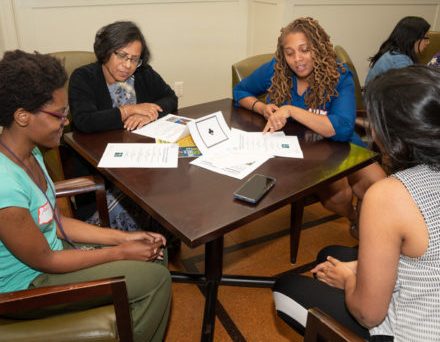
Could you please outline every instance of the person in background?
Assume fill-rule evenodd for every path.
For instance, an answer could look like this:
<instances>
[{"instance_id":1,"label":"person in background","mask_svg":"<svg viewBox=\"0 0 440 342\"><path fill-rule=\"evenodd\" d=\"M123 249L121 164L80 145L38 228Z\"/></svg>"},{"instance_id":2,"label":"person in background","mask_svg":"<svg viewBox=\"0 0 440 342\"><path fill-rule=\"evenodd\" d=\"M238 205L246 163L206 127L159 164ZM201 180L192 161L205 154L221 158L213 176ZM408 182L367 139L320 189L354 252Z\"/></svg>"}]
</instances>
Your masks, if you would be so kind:
<instances>
[{"instance_id":1,"label":"person in background","mask_svg":"<svg viewBox=\"0 0 440 342\"><path fill-rule=\"evenodd\" d=\"M162 341L165 333L170 309L171 291L171 277L164 264L162 246L166 244L165 238L160 234L149 232L128 232L91 225L72 218L62 216L57 208L54 185L48 175L39 146L50 149L59 145L64 126L69 123L67 117L68 110L66 93L63 87L68 77L60 62L52 56L15 50L5 53L0 63L0 125L4 127L0 137L0 260L0 293L30 288L79 282L119 276L124 276L126 281L135 341ZM100 245L95 248L81 249L81 243Z\"/></svg>"},{"instance_id":2,"label":"person in background","mask_svg":"<svg viewBox=\"0 0 440 342\"><path fill-rule=\"evenodd\" d=\"M429 23L421 17L409 16L400 20L394 28L390 35L381 45L378 52L370 58L370 68L365 81L366 86L375 77L390 69L397 68L402 68L413 64L418 63L418 57L429 44L429 37L427 34L430 28Z\"/></svg>"},{"instance_id":3,"label":"person in background","mask_svg":"<svg viewBox=\"0 0 440 342\"><path fill-rule=\"evenodd\" d=\"M150 58L150 52L143 35L137 25L129 21L117 21L101 28L96 34L94 45L94 51L98 62L80 67L73 72L69 81L68 94L70 111L72 116L74 129L87 133L111 130L124 128L130 131L143 126L155 120L160 116L177 110L177 97L172 89L148 63ZM180 241L172 235L141 208L112 184L107 184L107 196L110 218L110 226L129 230L136 230L148 228L166 234L173 250L180 248ZM94 198L88 195L76 196L78 216L94 224L98 222L98 215L95 209ZM74 163L73 168L75 177L91 174L96 171L74 153L70 161Z\"/></svg>"},{"instance_id":4,"label":"person in background","mask_svg":"<svg viewBox=\"0 0 440 342\"><path fill-rule=\"evenodd\" d=\"M281 30L274 59L260 67L234 87L233 93L235 104L254 111L268 120L264 132L272 132L283 128L288 121L295 120L322 136L335 141L352 142L359 145L365 145L354 131L356 109L353 77L348 67L338 62L330 38L317 21L312 18L306 17L297 19ZM385 177L385 173L376 162L338 181L334 182L318 193L321 202L328 209L350 220L355 234L357 211L353 206L353 192L360 200L371 184ZM256 97L267 92L266 104Z\"/></svg>"},{"instance_id":5,"label":"person in background","mask_svg":"<svg viewBox=\"0 0 440 342\"><path fill-rule=\"evenodd\" d=\"M96 34L94 45L94 51L98 62L80 67L72 73L69 83L69 104L74 126L74 128L86 133L125 128L131 130L141 127L156 119L163 114L175 112L177 108L177 97L172 89L148 63L150 58L150 52L143 35L139 28L133 22L125 21L118 21L103 27Z\"/></svg>"},{"instance_id":6,"label":"person in background","mask_svg":"<svg viewBox=\"0 0 440 342\"><path fill-rule=\"evenodd\" d=\"M367 87L365 99L372 135L384 156L393 175L372 185L365 195L360 220L359 250L347 247L335 246L328 247L319 253L318 264L312 271L317 280L290 272L284 275L276 282L273 292L277 312L293 327L303 331L306 323L307 309L317 307L363 337L372 341L438 341L440 330L440 286L440 182L440 74L440 70L419 64L405 68L390 70L371 81Z\"/></svg>"}]
</instances>

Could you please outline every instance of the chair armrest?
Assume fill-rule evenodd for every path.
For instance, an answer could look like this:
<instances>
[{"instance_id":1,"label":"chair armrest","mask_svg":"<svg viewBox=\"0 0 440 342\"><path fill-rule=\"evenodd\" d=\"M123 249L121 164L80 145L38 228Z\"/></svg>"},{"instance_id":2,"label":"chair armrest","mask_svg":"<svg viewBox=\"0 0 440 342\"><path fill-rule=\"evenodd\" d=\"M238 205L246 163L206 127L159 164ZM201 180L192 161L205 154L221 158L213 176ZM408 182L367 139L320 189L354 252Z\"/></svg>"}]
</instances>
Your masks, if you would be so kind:
<instances>
[{"instance_id":1,"label":"chair armrest","mask_svg":"<svg viewBox=\"0 0 440 342\"><path fill-rule=\"evenodd\" d=\"M308 310L307 322L304 339L304 342L328 341L337 342L365 342L365 340L337 321L317 308L312 308Z\"/></svg>"},{"instance_id":2,"label":"chair armrest","mask_svg":"<svg viewBox=\"0 0 440 342\"><path fill-rule=\"evenodd\" d=\"M99 214L101 226L109 226L109 216L106 197L105 184L104 180L100 176L96 175L92 176L81 177L55 182L56 197L59 198L60 197L73 196L89 192L95 192L96 198L97 209Z\"/></svg>"},{"instance_id":3,"label":"chair armrest","mask_svg":"<svg viewBox=\"0 0 440 342\"><path fill-rule=\"evenodd\" d=\"M128 301L126 286L124 277L111 278L71 284L42 287L0 294L0 315L5 315L17 313L17 311L24 312L51 306L62 304L67 304L102 297L108 297L112 299L114 307L119 336L121 341L132 341L131 319Z\"/></svg>"}]
</instances>

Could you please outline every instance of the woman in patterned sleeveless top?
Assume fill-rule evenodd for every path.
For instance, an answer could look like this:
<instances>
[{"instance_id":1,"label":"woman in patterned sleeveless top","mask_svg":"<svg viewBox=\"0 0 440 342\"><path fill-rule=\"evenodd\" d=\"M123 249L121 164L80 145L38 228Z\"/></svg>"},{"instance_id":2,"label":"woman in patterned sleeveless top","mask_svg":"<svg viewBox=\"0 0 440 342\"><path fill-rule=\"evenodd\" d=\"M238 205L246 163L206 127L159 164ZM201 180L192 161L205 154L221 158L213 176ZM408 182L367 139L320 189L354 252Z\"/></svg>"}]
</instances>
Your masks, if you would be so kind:
<instances>
[{"instance_id":1,"label":"woman in patterned sleeveless top","mask_svg":"<svg viewBox=\"0 0 440 342\"><path fill-rule=\"evenodd\" d=\"M329 247L320 252L317 266L311 271L317 279L308 278L291 273L280 278L274 289L275 304L279 315L295 328L303 329L306 323L307 308L318 307L363 337L375 341L438 341L440 337L440 118L440 70L423 66L411 66L406 68L392 70L371 81L367 88L366 101L373 137L384 156L384 163L392 173L390 177L376 183L367 191L361 212L359 249L336 246Z\"/></svg>"}]
</instances>

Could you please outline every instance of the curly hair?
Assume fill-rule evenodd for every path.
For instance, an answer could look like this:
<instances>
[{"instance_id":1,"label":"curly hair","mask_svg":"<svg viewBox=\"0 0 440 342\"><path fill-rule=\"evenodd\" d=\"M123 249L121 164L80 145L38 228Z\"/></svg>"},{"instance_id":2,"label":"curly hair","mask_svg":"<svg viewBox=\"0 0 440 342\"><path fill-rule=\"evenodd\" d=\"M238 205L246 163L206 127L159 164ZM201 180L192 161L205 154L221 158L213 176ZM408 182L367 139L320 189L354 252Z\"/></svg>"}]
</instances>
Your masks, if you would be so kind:
<instances>
[{"instance_id":1,"label":"curly hair","mask_svg":"<svg viewBox=\"0 0 440 342\"><path fill-rule=\"evenodd\" d=\"M20 108L32 113L38 110L53 99L53 92L63 87L67 80L67 75L62 65L60 60L47 54L29 53L19 50L7 51L0 62L0 126L8 127L12 124L14 113Z\"/></svg>"},{"instance_id":2,"label":"curly hair","mask_svg":"<svg viewBox=\"0 0 440 342\"><path fill-rule=\"evenodd\" d=\"M275 58L276 62L274 75L272 78L272 83L268 91L268 98L271 102L280 105L291 101L292 75L292 71L286 61L284 53L284 44L285 38L288 34L300 32L306 36L313 56L313 72L309 75L307 79L310 89L305 96L305 102L308 107L314 110L323 109L332 96L338 96L336 89L339 78L338 66L344 73L345 71L341 63L337 62L336 56L328 34L324 30L314 18L307 17L297 19L285 27L281 29L281 33L278 39L277 49L275 53Z\"/></svg>"},{"instance_id":3,"label":"curly hair","mask_svg":"<svg viewBox=\"0 0 440 342\"><path fill-rule=\"evenodd\" d=\"M142 48L140 57L142 60L142 65L148 64L150 57L150 52L142 32L136 24L130 21L118 21L102 27L95 35L94 50L97 60L101 64L105 64L110 58L112 53L124 47L128 44L137 41L141 42Z\"/></svg>"},{"instance_id":4,"label":"curly hair","mask_svg":"<svg viewBox=\"0 0 440 342\"><path fill-rule=\"evenodd\" d=\"M395 172L424 163L435 170L440 170L440 69L419 65L414 65L409 67L387 71L368 83L366 90L365 99L367 113L375 139L384 154L390 171Z\"/></svg>"}]
</instances>

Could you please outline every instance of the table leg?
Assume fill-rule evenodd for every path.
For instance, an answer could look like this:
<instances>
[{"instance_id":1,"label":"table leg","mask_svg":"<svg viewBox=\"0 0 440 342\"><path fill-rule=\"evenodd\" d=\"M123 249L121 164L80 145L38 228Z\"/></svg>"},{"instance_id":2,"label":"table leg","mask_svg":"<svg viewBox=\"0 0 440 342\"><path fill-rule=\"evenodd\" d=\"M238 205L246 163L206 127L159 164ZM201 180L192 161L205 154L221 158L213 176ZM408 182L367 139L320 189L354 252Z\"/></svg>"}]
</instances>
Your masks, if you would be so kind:
<instances>
[{"instance_id":1,"label":"table leg","mask_svg":"<svg viewBox=\"0 0 440 342\"><path fill-rule=\"evenodd\" d=\"M299 242L302 224L304 205L304 199L299 199L291 203L290 224L290 255L291 263L296 263L297 254L298 252Z\"/></svg>"},{"instance_id":2,"label":"table leg","mask_svg":"<svg viewBox=\"0 0 440 342\"><path fill-rule=\"evenodd\" d=\"M222 276L223 258L223 245L224 241L223 236L213 241L206 243L205 248L205 265L206 287L206 297L201 341L206 342L213 342L215 322L215 314L217 301L218 287Z\"/></svg>"}]
</instances>

